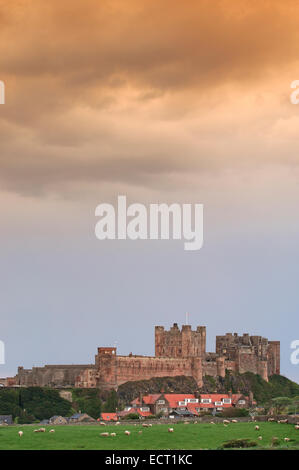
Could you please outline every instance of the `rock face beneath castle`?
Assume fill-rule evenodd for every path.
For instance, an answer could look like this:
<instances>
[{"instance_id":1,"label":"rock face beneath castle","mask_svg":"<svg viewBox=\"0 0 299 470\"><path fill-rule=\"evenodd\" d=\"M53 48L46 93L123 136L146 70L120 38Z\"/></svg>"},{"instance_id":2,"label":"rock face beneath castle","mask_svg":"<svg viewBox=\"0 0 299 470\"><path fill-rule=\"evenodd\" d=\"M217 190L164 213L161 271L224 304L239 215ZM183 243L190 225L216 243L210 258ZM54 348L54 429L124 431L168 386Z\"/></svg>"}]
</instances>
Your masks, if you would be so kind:
<instances>
[{"instance_id":1,"label":"rock face beneath castle","mask_svg":"<svg viewBox=\"0 0 299 470\"><path fill-rule=\"evenodd\" d=\"M181 330L176 323L167 331L161 326L155 326L155 357L133 355L125 356L117 355L116 348L100 347L95 358L95 364L89 365L55 366L48 366L26 370L20 367L14 381L19 385L27 386L73 387L112 389L128 381L145 380L154 377L177 376L181 375L192 376L197 382L200 388L203 383L203 375L218 376L225 377L225 370L242 373L249 371L261 375L264 380L268 380L269 375L280 374L280 341L270 341L260 336L239 335L230 333L216 337L216 353L206 353L206 327L200 326L193 332L190 325L183 325Z\"/></svg>"}]
</instances>

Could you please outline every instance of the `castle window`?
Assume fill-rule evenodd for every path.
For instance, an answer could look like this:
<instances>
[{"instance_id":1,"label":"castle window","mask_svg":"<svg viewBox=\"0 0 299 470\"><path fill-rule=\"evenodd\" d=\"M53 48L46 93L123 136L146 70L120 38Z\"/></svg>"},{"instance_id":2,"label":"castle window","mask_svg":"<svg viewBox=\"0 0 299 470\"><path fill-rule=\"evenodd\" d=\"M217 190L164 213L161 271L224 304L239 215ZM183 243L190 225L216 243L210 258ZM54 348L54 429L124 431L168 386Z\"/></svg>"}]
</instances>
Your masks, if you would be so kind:
<instances>
[{"instance_id":1,"label":"castle window","mask_svg":"<svg viewBox=\"0 0 299 470\"><path fill-rule=\"evenodd\" d=\"M210 399L201 399L201 403L206 404L210 404L212 400Z\"/></svg>"},{"instance_id":2,"label":"castle window","mask_svg":"<svg viewBox=\"0 0 299 470\"><path fill-rule=\"evenodd\" d=\"M222 406L222 402L220 401L215 401L215 406Z\"/></svg>"},{"instance_id":3,"label":"castle window","mask_svg":"<svg viewBox=\"0 0 299 470\"><path fill-rule=\"evenodd\" d=\"M245 400L239 400L238 403L243 405L247 403L246 402Z\"/></svg>"},{"instance_id":4,"label":"castle window","mask_svg":"<svg viewBox=\"0 0 299 470\"><path fill-rule=\"evenodd\" d=\"M165 404L165 400L159 400L158 399L157 404Z\"/></svg>"}]
</instances>

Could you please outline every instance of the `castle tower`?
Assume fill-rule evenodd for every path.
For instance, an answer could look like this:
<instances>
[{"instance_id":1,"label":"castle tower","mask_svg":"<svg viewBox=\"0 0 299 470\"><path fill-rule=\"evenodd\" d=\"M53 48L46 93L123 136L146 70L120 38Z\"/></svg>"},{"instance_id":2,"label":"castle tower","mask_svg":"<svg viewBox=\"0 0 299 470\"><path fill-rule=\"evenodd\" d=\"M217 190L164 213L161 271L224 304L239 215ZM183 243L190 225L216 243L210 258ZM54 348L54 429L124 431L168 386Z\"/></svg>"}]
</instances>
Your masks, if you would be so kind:
<instances>
[{"instance_id":1,"label":"castle tower","mask_svg":"<svg viewBox=\"0 0 299 470\"><path fill-rule=\"evenodd\" d=\"M155 357L199 357L204 358L206 354L206 328L203 326L199 326L193 332L190 325L183 325L181 331L175 322L168 332L161 326L155 326Z\"/></svg>"},{"instance_id":2,"label":"castle tower","mask_svg":"<svg viewBox=\"0 0 299 470\"><path fill-rule=\"evenodd\" d=\"M222 356L216 358L217 372L217 376L223 377L224 379L225 375L225 358Z\"/></svg>"},{"instance_id":3,"label":"castle tower","mask_svg":"<svg viewBox=\"0 0 299 470\"><path fill-rule=\"evenodd\" d=\"M268 364L266 360L260 360L262 361L258 361L258 373L262 378L264 380L268 382Z\"/></svg>"},{"instance_id":4,"label":"castle tower","mask_svg":"<svg viewBox=\"0 0 299 470\"><path fill-rule=\"evenodd\" d=\"M271 375L275 374L280 375L280 342L278 341L269 341L268 350L268 362L269 360L268 369L268 374Z\"/></svg>"},{"instance_id":5,"label":"castle tower","mask_svg":"<svg viewBox=\"0 0 299 470\"><path fill-rule=\"evenodd\" d=\"M97 373L97 385L99 388L112 389L112 388L117 390L117 362L116 347L98 347L98 353L95 357L95 362Z\"/></svg>"}]
</instances>

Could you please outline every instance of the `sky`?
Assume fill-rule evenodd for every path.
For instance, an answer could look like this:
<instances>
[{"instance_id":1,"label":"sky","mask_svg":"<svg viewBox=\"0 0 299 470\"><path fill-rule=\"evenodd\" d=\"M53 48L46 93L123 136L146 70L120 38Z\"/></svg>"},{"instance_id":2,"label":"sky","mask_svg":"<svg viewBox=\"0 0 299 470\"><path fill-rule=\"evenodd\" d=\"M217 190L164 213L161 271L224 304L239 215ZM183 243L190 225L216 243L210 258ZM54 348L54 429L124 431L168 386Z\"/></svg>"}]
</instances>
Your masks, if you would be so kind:
<instances>
[{"instance_id":1,"label":"sky","mask_svg":"<svg viewBox=\"0 0 299 470\"><path fill-rule=\"evenodd\" d=\"M207 326L207 350L215 351L215 336L231 332L258 334L281 343L281 372L299 383L299 365L290 364L291 342L299 338L298 300L299 170L298 143L299 107L290 102L291 83L299 77L299 9L296 1L179 0L50 0L0 0L0 78L5 84L5 104L0 106L0 260L0 338L6 346L6 364L0 366L0 376L15 375L18 366L30 367L45 364L92 363L98 347L116 345L119 353L154 354L154 325L184 324L186 311L193 326ZM95 207L101 203L116 204L118 195L126 195L129 203L204 203L204 245L200 251L184 252L182 241L122 240L100 241L95 236Z\"/></svg>"}]
</instances>

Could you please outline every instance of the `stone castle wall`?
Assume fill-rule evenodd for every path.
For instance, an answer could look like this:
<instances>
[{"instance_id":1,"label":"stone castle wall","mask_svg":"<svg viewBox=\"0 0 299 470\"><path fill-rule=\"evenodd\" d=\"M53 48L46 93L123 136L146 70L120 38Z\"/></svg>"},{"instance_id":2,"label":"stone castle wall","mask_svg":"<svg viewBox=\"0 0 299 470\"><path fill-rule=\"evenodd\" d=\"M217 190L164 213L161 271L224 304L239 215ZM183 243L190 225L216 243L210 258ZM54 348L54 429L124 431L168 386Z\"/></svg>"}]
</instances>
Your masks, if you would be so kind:
<instances>
[{"instance_id":1,"label":"stone castle wall","mask_svg":"<svg viewBox=\"0 0 299 470\"><path fill-rule=\"evenodd\" d=\"M17 376L13 379L17 385L26 386L71 387L117 389L118 386L128 381L145 380L155 377L176 376L192 376L201 388L204 375L225 377L226 370L242 373L249 371L261 375L265 381L271 375L280 373L280 341L270 341L260 336L239 335L230 333L216 338L216 353L206 353L206 328L200 326L193 332L190 325L183 325L181 330L176 323L168 332L161 326L155 326L155 356L118 356L115 347L99 348L95 360L95 364L83 365L49 365L28 370L19 367Z\"/></svg>"},{"instance_id":2,"label":"stone castle wall","mask_svg":"<svg viewBox=\"0 0 299 470\"><path fill-rule=\"evenodd\" d=\"M22 367L18 367L18 373L16 377L16 385L28 387L30 386L53 387L61 387L74 386L77 377L86 369L94 368L94 365L47 365L43 367L35 367L31 369L25 369Z\"/></svg>"}]
</instances>

